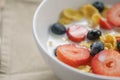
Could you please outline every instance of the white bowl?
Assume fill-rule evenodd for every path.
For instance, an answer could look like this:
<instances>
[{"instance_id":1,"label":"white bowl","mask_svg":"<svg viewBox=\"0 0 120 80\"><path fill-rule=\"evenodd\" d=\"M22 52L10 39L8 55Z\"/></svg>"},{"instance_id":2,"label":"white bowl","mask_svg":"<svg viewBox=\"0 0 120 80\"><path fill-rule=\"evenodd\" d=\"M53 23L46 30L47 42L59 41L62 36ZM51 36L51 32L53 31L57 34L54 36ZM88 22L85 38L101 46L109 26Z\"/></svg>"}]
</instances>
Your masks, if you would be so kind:
<instances>
[{"instance_id":1,"label":"white bowl","mask_svg":"<svg viewBox=\"0 0 120 80\"><path fill-rule=\"evenodd\" d=\"M48 49L47 48L47 41L49 37L49 30L48 32L50 25L51 25L57 21L58 19L58 17L61 11L65 8L76 8L81 7L79 6L87 3L93 3L95 1L99 1L97 0L42 0L42 2L39 6L35 13L33 21L33 33L36 41L40 50L42 55L47 63L57 76L62 80L120 80L120 78L104 76L94 74L83 72L74 68L71 67L63 63L57 59L56 58L56 57L50 54L49 53ZM119 0L98 0L104 2L106 4L114 4L120 2Z\"/></svg>"}]
</instances>

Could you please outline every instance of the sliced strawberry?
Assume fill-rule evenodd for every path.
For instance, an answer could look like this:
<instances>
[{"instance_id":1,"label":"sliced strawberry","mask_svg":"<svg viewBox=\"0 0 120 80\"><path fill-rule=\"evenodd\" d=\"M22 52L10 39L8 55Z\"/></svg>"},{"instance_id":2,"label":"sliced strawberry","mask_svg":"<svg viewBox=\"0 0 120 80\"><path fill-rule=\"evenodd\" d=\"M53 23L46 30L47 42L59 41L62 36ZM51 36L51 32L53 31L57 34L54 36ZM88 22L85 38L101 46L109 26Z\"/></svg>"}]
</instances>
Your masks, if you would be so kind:
<instances>
[{"instance_id":1,"label":"sliced strawberry","mask_svg":"<svg viewBox=\"0 0 120 80\"><path fill-rule=\"evenodd\" d=\"M63 44L65 45L61 45L57 47L56 52L57 58L61 61L73 67L77 67L81 65L86 64L89 62L90 58L90 53L88 49L74 44Z\"/></svg>"},{"instance_id":2,"label":"sliced strawberry","mask_svg":"<svg viewBox=\"0 0 120 80\"><path fill-rule=\"evenodd\" d=\"M120 27L120 3L116 3L118 4L113 5L110 9L107 14L107 18L108 22L110 22L113 26L117 26Z\"/></svg>"},{"instance_id":3,"label":"sliced strawberry","mask_svg":"<svg viewBox=\"0 0 120 80\"><path fill-rule=\"evenodd\" d=\"M91 65L93 70L93 73L99 74L107 76L119 76L120 78L120 53L116 52L118 51L112 50L104 50L99 53L94 56L96 57L93 57Z\"/></svg>"},{"instance_id":4,"label":"sliced strawberry","mask_svg":"<svg viewBox=\"0 0 120 80\"><path fill-rule=\"evenodd\" d=\"M108 22L101 18L100 21L100 26L101 28L111 30L112 29L110 24Z\"/></svg>"},{"instance_id":5,"label":"sliced strawberry","mask_svg":"<svg viewBox=\"0 0 120 80\"><path fill-rule=\"evenodd\" d=\"M75 42L79 42L83 40L84 40L85 36L86 36L88 31L87 28L79 26L80 25L75 25L77 26L72 26L68 28L67 33L69 39Z\"/></svg>"}]
</instances>

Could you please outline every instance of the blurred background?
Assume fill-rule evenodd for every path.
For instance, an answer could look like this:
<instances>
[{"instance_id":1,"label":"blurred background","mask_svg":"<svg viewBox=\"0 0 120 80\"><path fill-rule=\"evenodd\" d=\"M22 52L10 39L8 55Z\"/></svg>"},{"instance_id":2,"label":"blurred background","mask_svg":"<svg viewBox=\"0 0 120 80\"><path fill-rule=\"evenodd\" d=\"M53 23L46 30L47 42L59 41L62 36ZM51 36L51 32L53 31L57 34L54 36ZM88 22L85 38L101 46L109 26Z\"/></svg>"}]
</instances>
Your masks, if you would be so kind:
<instances>
[{"instance_id":1,"label":"blurred background","mask_svg":"<svg viewBox=\"0 0 120 80\"><path fill-rule=\"evenodd\" d=\"M39 4L40 4L41 0L0 0L0 80L58 80L54 74L49 68L49 66L45 63L40 54L32 34L32 21L34 13Z\"/></svg>"}]
</instances>

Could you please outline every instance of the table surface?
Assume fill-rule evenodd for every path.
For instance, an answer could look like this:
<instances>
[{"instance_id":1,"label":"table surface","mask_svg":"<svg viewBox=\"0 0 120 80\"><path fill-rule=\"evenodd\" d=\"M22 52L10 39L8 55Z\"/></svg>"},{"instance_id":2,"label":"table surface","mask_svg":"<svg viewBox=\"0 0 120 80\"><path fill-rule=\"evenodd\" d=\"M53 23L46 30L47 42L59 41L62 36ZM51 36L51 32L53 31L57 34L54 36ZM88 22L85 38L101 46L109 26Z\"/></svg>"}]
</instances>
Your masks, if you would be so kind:
<instances>
[{"instance_id":1,"label":"table surface","mask_svg":"<svg viewBox=\"0 0 120 80\"><path fill-rule=\"evenodd\" d=\"M0 11L0 45L1 43L0 50L0 80L58 80L58 79L54 74L49 68L49 67L44 61L38 49L32 34L32 19L35 11L37 7L40 3L40 0L4 0L6 1L1 0L0 0L1 2L2 3L2 7ZM2 2L3 1L3 4Z\"/></svg>"}]
</instances>

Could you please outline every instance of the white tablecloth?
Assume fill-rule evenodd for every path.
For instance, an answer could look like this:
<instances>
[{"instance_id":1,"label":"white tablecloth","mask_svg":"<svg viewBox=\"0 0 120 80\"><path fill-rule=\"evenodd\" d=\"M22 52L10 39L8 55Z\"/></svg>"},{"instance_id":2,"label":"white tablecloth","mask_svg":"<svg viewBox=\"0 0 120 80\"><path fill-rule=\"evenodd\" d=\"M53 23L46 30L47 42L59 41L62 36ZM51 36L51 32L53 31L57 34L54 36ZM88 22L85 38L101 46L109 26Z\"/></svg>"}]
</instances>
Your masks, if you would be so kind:
<instances>
[{"instance_id":1,"label":"white tablecloth","mask_svg":"<svg viewBox=\"0 0 120 80\"><path fill-rule=\"evenodd\" d=\"M32 21L33 15L37 7L40 3L40 0L6 0L4 6L2 2L2 6L3 8L0 15L2 15L1 22L0 20L2 26L0 26L0 28L2 32L2 40L0 48L0 80L58 80L57 78L49 68L49 67L44 61L41 56L34 39L33 37L32 30ZM1 1L3 0L0 0Z\"/></svg>"}]
</instances>

